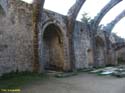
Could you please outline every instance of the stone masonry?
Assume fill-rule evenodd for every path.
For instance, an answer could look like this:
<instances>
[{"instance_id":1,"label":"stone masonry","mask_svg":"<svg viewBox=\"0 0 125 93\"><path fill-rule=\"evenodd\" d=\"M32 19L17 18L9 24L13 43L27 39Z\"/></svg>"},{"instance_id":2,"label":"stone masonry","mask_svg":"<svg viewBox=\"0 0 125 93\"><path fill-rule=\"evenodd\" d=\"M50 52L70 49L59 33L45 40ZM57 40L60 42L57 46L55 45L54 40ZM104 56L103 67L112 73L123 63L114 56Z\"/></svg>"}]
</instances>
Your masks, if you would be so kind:
<instances>
[{"instance_id":1,"label":"stone masonry","mask_svg":"<svg viewBox=\"0 0 125 93\"><path fill-rule=\"evenodd\" d=\"M0 15L0 76L4 73L8 73L12 71L33 71L33 58L34 54L33 49L33 41L32 20L32 16L33 8L32 4L27 4L21 1L15 0L8 0L7 3L7 8L5 8L6 4L4 2L0 2L5 4L4 7L2 5L0 11L2 10L1 14ZM43 72L47 70L65 71L69 71L72 69L71 66L70 55L71 55L69 51L69 41L67 25L67 16L66 16L47 10L43 9L45 10L41 13L40 21L41 20L38 24L38 40L39 62L39 72ZM117 42L113 35L111 34L112 38L108 37L109 38L108 40L106 34L107 32L100 29L95 29L98 31L94 32L93 31L93 25L84 23L77 21L75 21L75 23L73 31L73 35L72 39L74 48L75 66L75 69L81 69L93 67L94 67L96 63L97 67L104 66L111 64L116 65L117 63L117 59L115 54L118 53L113 47L112 45ZM93 40L94 42L95 48L93 45Z\"/></svg>"}]
</instances>

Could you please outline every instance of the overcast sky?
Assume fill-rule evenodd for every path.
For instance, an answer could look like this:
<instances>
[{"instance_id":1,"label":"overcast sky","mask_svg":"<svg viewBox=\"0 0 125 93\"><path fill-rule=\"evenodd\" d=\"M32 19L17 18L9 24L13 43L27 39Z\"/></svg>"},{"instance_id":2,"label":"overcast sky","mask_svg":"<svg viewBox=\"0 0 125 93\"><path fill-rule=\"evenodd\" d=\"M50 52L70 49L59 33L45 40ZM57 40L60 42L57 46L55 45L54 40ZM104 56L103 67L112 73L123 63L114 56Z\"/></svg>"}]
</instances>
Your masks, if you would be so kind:
<instances>
[{"instance_id":1,"label":"overcast sky","mask_svg":"<svg viewBox=\"0 0 125 93\"><path fill-rule=\"evenodd\" d=\"M28 3L32 3L34 1L32 0L21 0L27 2Z\"/></svg>"},{"instance_id":2,"label":"overcast sky","mask_svg":"<svg viewBox=\"0 0 125 93\"><path fill-rule=\"evenodd\" d=\"M88 16L92 17L90 18L94 18L94 15L95 17L97 13L103 8L105 4L106 4L111 0L86 0L86 1L81 10L80 11L79 16L78 14L77 20L80 20L82 16L81 16L84 12L88 13ZM57 12L61 14L66 15L68 11L68 10L75 2L75 0L45 0L45 3L44 8L47 9ZM107 13L101 22L101 24L105 24L104 25L110 22L124 9L125 9L125 0L122 1L122 2L117 5ZM113 32L114 32L121 36L122 37L124 37L125 39L125 18L122 19L122 20L117 23L113 30ZM34 0L22 0L30 3Z\"/></svg>"}]
</instances>

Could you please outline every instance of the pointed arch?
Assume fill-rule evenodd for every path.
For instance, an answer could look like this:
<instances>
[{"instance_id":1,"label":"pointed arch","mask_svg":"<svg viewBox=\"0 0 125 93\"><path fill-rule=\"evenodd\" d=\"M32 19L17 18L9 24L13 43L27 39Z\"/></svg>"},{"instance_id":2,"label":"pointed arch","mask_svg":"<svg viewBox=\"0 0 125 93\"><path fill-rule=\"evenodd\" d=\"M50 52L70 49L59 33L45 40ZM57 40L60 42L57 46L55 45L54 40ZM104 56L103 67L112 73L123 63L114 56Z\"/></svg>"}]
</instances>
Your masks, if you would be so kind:
<instances>
[{"instance_id":1,"label":"pointed arch","mask_svg":"<svg viewBox=\"0 0 125 93\"><path fill-rule=\"evenodd\" d=\"M67 16L70 17L74 19L76 19L77 16L81 8L86 0L76 0L75 4L72 6L71 7L68 12Z\"/></svg>"},{"instance_id":2,"label":"pointed arch","mask_svg":"<svg viewBox=\"0 0 125 93\"><path fill-rule=\"evenodd\" d=\"M94 19L94 26L96 26L97 27L102 19L106 14L108 11L109 11L116 5L122 1L124 0L112 0L107 4L105 5L103 9L100 10L100 11Z\"/></svg>"}]
</instances>

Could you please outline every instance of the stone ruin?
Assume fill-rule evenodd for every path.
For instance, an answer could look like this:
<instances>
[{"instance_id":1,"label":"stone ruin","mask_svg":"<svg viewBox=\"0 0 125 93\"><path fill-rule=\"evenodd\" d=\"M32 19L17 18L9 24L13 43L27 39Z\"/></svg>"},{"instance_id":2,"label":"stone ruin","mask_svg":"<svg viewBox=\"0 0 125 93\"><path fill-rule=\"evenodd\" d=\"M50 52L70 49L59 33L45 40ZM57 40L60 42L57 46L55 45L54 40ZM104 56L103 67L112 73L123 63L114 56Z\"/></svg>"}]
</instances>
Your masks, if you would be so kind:
<instances>
[{"instance_id":1,"label":"stone ruin","mask_svg":"<svg viewBox=\"0 0 125 93\"><path fill-rule=\"evenodd\" d=\"M123 52L119 50L124 48L125 44L123 39L115 36L111 33L111 29L115 26L111 21L110 30L108 24L107 29L99 29L99 24L101 20L110 9L123 0L111 0L100 12L90 24L80 22L75 20L79 11L84 4L85 0L76 0L76 2L69 10L67 16L62 15L46 9L42 9L44 2L39 3L40 10L35 10L34 3L32 4L28 4L22 1L16 0L0 0L0 56L0 76L4 73L8 73L12 71L30 71L43 72L47 70L66 71L71 71L79 69L89 68L96 67L100 67L108 65L118 65L117 59L118 55ZM38 17L39 21L35 25L33 24L34 20L33 19ZM33 27L37 27L35 33ZM120 42L116 40L119 39L123 41L118 44ZM34 11L38 12L34 15ZM118 20L116 19L118 22L122 17Z\"/></svg>"}]
</instances>

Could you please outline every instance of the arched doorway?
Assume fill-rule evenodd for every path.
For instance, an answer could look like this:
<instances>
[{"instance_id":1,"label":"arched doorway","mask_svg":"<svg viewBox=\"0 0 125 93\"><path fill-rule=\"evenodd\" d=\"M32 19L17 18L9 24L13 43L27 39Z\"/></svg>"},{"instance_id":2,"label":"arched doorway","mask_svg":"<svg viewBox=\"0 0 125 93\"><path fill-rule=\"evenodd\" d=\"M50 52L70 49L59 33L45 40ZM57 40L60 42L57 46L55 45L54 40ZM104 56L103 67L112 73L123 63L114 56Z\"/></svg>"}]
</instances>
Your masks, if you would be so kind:
<instances>
[{"instance_id":1,"label":"arched doorway","mask_svg":"<svg viewBox=\"0 0 125 93\"><path fill-rule=\"evenodd\" d=\"M59 27L54 24L51 24L47 26L44 31L43 36L43 42L44 58L44 69L47 70L54 70L59 71L63 70L64 62L64 47L63 36Z\"/></svg>"},{"instance_id":2,"label":"arched doorway","mask_svg":"<svg viewBox=\"0 0 125 93\"><path fill-rule=\"evenodd\" d=\"M104 66L105 64L105 60L104 47L104 43L103 39L97 36L96 39L96 56L97 66Z\"/></svg>"}]
</instances>

